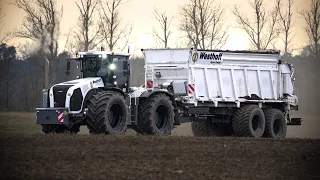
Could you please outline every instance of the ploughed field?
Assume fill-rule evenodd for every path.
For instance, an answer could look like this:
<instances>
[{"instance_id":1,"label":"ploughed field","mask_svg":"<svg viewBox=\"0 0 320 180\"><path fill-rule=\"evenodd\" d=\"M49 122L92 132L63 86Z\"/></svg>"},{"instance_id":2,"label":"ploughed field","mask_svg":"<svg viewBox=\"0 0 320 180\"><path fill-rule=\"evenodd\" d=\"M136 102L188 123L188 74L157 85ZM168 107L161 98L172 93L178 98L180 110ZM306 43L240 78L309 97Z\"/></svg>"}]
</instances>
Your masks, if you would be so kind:
<instances>
[{"instance_id":1,"label":"ploughed field","mask_svg":"<svg viewBox=\"0 0 320 180\"><path fill-rule=\"evenodd\" d=\"M184 125L175 129L171 137L138 136L129 131L128 135L118 137L98 135L90 135L85 133L86 127L81 128L81 133L76 135L64 134L55 134L43 135L40 125L35 125L34 114L30 113L0 113L0 179L320 179L320 139L297 139L289 138L280 140L226 137L221 138L207 137L193 137L185 131L191 131Z\"/></svg>"}]
</instances>

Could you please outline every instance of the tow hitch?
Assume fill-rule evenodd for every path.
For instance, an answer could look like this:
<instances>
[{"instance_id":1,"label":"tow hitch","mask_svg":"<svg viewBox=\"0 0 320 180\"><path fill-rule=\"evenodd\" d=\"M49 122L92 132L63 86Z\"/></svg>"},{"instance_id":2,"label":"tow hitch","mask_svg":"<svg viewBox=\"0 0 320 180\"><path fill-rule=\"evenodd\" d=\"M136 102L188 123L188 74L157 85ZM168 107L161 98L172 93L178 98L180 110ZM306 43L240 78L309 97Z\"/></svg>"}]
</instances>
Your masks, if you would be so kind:
<instances>
[{"instance_id":1,"label":"tow hitch","mask_svg":"<svg viewBox=\"0 0 320 180\"><path fill-rule=\"evenodd\" d=\"M301 125L302 120L300 119L302 118L291 118L290 122L286 124L289 125Z\"/></svg>"}]
</instances>

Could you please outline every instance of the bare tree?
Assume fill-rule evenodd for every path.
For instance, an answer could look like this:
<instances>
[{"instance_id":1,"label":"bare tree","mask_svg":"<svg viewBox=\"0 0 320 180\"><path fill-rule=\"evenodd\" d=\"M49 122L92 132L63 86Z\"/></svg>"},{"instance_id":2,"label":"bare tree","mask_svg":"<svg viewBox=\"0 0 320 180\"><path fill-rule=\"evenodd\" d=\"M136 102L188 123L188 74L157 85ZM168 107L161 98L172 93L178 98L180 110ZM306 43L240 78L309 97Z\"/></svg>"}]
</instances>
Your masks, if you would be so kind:
<instances>
[{"instance_id":1,"label":"bare tree","mask_svg":"<svg viewBox=\"0 0 320 180\"><path fill-rule=\"evenodd\" d=\"M4 44L0 44L0 59L2 68L4 68L1 73L4 73L2 74L3 76L2 77L0 76L1 83L3 83L5 84L5 88L1 87L3 90L1 91L5 91L5 99L6 109L9 109L9 103L12 96L13 95L12 86L13 81L12 80L16 74L12 73L12 68L13 64L16 59L16 48L12 46L7 46L7 45L3 43ZM3 79L1 78L4 77Z\"/></svg>"},{"instance_id":2,"label":"bare tree","mask_svg":"<svg viewBox=\"0 0 320 180\"><path fill-rule=\"evenodd\" d=\"M224 12L225 12L224 8L213 0L190 0L187 4L181 8L180 12L181 18L180 30L184 32L187 36L187 38L192 44L195 48L208 49L212 49L217 47L220 48L224 45L228 37L226 29L224 29L225 22L224 19Z\"/></svg>"},{"instance_id":3,"label":"bare tree","mask_svg":"<svg viewBox=\"0 0 320 180\"><path fill-rule=\"evenodd\" d=\"M36 0L31 2L27 0L15 0L14 6L15 5L20 9L21 9L25 12L26 16L21 29L15 31L13 34L14 37L23 38L29 39L39 43L39 52L45 55L45 56L49 61L52 74L52 84L55 83L56 75L55 67L57 66L55 61L58 53L58 42L60 27L60 22L62 15L62 7L60 12L55 9L57 9L55 0Z\"/></svg>"},{"instance_id":4,"label":"bare tree","mask_svg":"<svg viewBox=\"0 0 320 180\"><path fill-rule=\"evenodd\" d=\"M276 25L278 24L279 6L280 1L278 1L274 7L271 12L267 12L263 4L264 0L255 0L249 2L251 6L254 11L251 16L255 17L253 21L248 17L244 15L239 12L239 8L236 4L233 10L233 14L236 16L239 27L243 29L247 34L251 40L251 44L258 50L262 50L266 49L275 42L280 33L280 28Z\"/></svg>"},{"instance_id":5,"label":"bare tree","mask_svg":"<svg viewBox=\"0 0 320 180\"><path fill-rule=\"evenodd\" d=\"M310 47L311 55L312 53L315 59L319 59L320 55L320 48L319 44L320 36L320 1L318 0L312 0L310 10L305 10L300 13L303 15L306 25L305 29L307 33L311 45Z\"/></svg>"},{"instance_id":6,"label":"bare tree","mask_svg":"<svg viewBox=\"0 0 320 180\"><path fill-rule=\"evenodd\" d=\"M289 46L291 43L294 36L290 37L292 27L293 27L294 22L292 19L292 14L293 16L292 10L293 0L287 0L287 6L281 6L279 2L278 6L279 4L279 12L281 23L282 28L280 29L284 32L284 36L285 36L283 40L285 46L284 49L284 53L287 54L288 54L290 50L289 51ZM284 7L287 8L285 12L282 11L280 7Z\"/></svg>"},{"instance_id":7,"label":"bare tree","mask_svg":"<svg viewBox=\"0 0 320 180\"><path fill-rule=\"evenodd\" d=\"M154 17L156 20L160 25L160 34L154 27L153 29L153 33L157 41L158 45L162 46L165 48L169 47L168 46L168 42L169 38L172 33L170 26L173 19L171 16L171 18L164 12L159 12L155 7L154 9Z\"/></svg>"},{"instance_id":8,"label":"bare tree","mask_svg":"<svg viewBox=\"0 0 320 180\"><path fill-rule=\"evenodd\" d=\"M106 41L107 47L108 45L109 50L113 50L118 44L121 39L124 39L130 35L132 31L132 26L128 24L127 24L123 27L121 27L121 25L122 19L121 19L119 10L121 6L125 0L108 0L104 1L100 0L100 4L102 9L102 13L100 13L101 20L102 26L102 33Z\"/></svg>"},{"instance_id":9,"label":"bare tree","mask_svg":"<svg viewBox=\"0 0 320 180\"><path fill-rule=\"evenodd\" d=\"M40 53L39 53L37 49L29 48L33 46L32 45L31 42L25 42L19 46L19 51L21 54L20 59L21 57L23 65L20 71L21 75L20 79L20 83L19 85L21 88L21 100L23 97L24 107L27 111L28 110L32 107L38 106L41 102L41 96L38 95L41 94L41 90L43 89L42 84L42 79L38 77L40 76L38 75L43 73L41 61L39 61L39 58L42 58Z\"/></svg>"},{"instance_id":10,"label":"bare tree","mask_svg":"<svg viewBox=\"0 0 320 180\"><path fill-rule=\"evenodd\" d=\"M76 31L76 37L78 41L78 43L82 46L84 51L87 51L94 48L100 43L101 43L103 39L101 37L100 39L101 31L101 24L97 24L94 20L94 14L98 9L98 5L99 1L97 0L80 0L80 3L76 1L76 4L80 13L78 27L79 25L79 29L77 33Z\"/></svg>"}]
</instances>

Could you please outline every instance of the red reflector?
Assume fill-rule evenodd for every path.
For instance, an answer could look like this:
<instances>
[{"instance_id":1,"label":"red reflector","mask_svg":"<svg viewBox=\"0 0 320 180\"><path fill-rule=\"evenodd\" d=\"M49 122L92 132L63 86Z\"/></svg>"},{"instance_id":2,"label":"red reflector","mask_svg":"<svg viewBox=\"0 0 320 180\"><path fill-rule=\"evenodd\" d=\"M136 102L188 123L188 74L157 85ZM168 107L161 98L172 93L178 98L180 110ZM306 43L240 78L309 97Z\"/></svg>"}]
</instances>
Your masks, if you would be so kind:
<instances>
[{"instance_id":1,"label":"red reflector","mask_svg":"<svg viewBox=\"0 0 320 180\"><path fill-rule=\"evenodd\" d=\"M153 86L153 81L149 80L148 82L147 80L147 88L152 88Z\"/></svg>"}]
</instances>

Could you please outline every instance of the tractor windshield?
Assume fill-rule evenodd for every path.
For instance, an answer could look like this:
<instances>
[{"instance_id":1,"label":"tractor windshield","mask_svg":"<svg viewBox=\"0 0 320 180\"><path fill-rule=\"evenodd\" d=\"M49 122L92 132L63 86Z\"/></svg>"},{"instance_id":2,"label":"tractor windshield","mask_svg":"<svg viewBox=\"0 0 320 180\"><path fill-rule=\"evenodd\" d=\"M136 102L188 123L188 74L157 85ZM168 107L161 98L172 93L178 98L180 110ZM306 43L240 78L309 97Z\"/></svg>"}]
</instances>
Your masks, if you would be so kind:
<instances>
[{"instance_id":1,"label":"tractor windshield","mask_svg":"<svg viewBox=\"0 0 320 180\"><path fill-rule=\"evenodd\" d=\"M103 58L104 57L94 56L84 56L82 60L82 69L83 77L106 77L108 76L109 58L109 54L107 57Z\"/></svg>"},{"instance_id":2,"label":"tractor windshield","mask_svg":"<svg viewBox=\"0 0 320 180\"><path fill-rule=\"evenodd\" d=\"M105 85L117 85L119 83L125 84L127 77L126 79L127 64L126 57L122 56L113 55L107 54L109 55L85 55L81 58L82 62L82 74L83 78L90 77L100 77L102 78Z\"/></svg>"}]
</instances>

